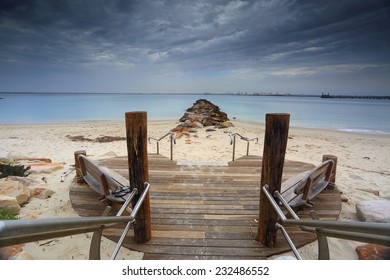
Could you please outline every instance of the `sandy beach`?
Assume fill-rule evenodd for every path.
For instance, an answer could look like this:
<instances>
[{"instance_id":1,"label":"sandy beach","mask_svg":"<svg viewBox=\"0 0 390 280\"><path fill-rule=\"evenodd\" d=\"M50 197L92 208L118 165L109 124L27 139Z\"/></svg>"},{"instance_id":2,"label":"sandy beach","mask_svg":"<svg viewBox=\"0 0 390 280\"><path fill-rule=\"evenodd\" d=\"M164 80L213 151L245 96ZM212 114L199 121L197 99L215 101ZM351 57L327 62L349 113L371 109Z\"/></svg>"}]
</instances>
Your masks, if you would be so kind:
<instances>
[{"instance_id":1,"label":"sandy beach","mask_svg":"<svg viewBox=\"0 0 390 280\"><path fill-rule=\"evenodd\" d=\"M36 186L55 191L51 198L43 199L32 197L29 202L22 207L20 214L21 219L32 215L37 218L69 217L77 216L69 200L69 187L75 175L74 171L61 183L61 177L74 163L74 150L86 150L88 155L95 159L118 155L126 155L126 140L103 143L91 141L72 141L70 137L81 136L92 140L104 136L125 137L125 122L84 122L71 124L23 125L0 125L0 152L9 153L16 158L49 158L54 163L60 163L64 168L48 173L33 173L28 178L36 179ZM340 220L357 220L355 205L361 200L390 200L390 149L390 135L370 135L327 130L290 127L286 159L319 164L324 154L331 154L338 157L336 184L347 202L343 202ZM232 149L228 132L236 132L248 137L259 137L259 144L250 144L250 154L259 155L263 154L264 124L233 120L234 127L206 133L206 128L202 128L188 138L184 136L178 140L174 148L174 160L181 162L229 162L232 158ZM27 243L22 250L32 259L55 260L87 259L91 234L83 234L64 238L55 238L50 242L44 241ZM330 248L331 260L353 260L358 258L355 248L362 243L335 239L330 239ZM148 122L148 137L160 137L180 123L174 120ZM317 259L317 243L315 242L299 249L305 259ZM117 259L142 259L143 254L122 248ZM102 246L102 259L108 259L114 247L111 241L104 239ZM246 155L246 142L238 140L236 148L236 157ZM169 157L169 143L167 138L161 142L160 153ZM156 144L152 143L147 147L150 153L156 153Z\"/></svg>"}]
</instances>

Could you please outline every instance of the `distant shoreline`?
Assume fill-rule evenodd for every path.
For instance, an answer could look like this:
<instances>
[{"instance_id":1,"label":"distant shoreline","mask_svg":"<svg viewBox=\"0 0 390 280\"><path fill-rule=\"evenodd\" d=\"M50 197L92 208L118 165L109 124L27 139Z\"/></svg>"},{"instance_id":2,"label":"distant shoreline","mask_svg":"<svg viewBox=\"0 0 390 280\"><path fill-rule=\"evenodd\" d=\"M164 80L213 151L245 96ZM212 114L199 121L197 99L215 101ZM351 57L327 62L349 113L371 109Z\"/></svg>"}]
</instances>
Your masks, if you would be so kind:
<instances>
[{"instance_id":1,"label":"distant shoreline","mask_svg":"<svg viewBox=\"0 0 390 280\"><path fill-rule=\"evenodd\" d=\"M179 93L119 93L115 93L103 92L99 93L87 92L0 92L0 94L67 94L71 95L78 94L107 94L130 95L181 95L188 96L192 95L217 96L238 96L242 97L243 96L254 97L252 96L261 97L307 97L337 99L375 99L390 100L390 95L334 95L326 94L322 93L321 95L317 94L301 94L279 93L240 93L242 92L234 93ZM0 99L5 99L4 97L0 97Z\"/></svg>"},{"instance_id":2,"label":"distant shoreline","mask_svg":"<svg viewBox=\"0 0 390 280\"><path fill-rule=\"evenodd\" d=\"M319 97L323 98L336 99L386 99L390 100L390 96L371 96L363 95L365 96L353 95L337 95L323 94Z\"/></svg>"}]
</instances>

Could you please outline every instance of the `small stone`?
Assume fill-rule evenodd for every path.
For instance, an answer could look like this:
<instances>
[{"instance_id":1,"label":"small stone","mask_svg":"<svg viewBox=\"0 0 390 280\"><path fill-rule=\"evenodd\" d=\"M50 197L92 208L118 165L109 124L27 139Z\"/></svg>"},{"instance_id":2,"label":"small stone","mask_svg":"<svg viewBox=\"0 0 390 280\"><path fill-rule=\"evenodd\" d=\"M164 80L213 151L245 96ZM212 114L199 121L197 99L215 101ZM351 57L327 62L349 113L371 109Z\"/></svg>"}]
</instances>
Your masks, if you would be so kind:
<instances>
[{"instance_id":1,"label":"small stone","mask_svg":"<svg viewBox=\"0 0 390 280\"><path fill-rule=\"evenodd\" d=\"M367 245L358 246L356 249L357 252L359 257L359 260L390 260L390 247L382 246L383 245L369 244L365 244Z\"/></svg>"},{"instance_id":2,"label":"small stone","mask_svg":"<svg viewBox=\"0 0 390 280\"><path fill-rule=\"evenodd\" d=\"M380 194L378 190L366 189L357 189L365 192L371 193L377 196L380 196Z\"/></svg>"},{"instance_id":3,"label":"small stone","mask_svg":"<svg viewBox=\"0 0 390 280\"><path fill-rule=\"evenodd\" d=\"M31 195L34 197L42 199L46 199L51 197L54 193L54 191L43 188L35 188L34 190L33 188Z\"/></svg>"},{"instance_id":4,"label":"small stone","mask_svg":"<svg viewBox=\"0 0 390 280\"><path fill-rule=\"evenodd\" d=\"M35 215L31 214L28 214L21 218L22 219L29 220L33 220L37 218Z\"/></svg>"}]
</instances>

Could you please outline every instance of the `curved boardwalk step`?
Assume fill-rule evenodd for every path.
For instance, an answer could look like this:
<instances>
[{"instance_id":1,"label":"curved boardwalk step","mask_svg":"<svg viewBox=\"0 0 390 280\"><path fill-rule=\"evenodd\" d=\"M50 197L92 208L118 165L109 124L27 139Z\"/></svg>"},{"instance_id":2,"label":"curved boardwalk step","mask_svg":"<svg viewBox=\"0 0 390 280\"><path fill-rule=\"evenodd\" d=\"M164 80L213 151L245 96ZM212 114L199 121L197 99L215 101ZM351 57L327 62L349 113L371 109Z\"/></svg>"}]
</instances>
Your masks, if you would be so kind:
<instances>
[{"instance_id":1,"label":"curved boardwalk step","mask_svg":"<svg viewBox=\"0 0 390 280\"><path fill-rule=\"evenodd\" d=\"M177 165L176 162L159 155L149 155L149 179L151 186L150 194L152 227L152 239L145 244L136 244L133 240L133 233L131 229L123 245L130 249L144 252L144 259L265 259L275 254L279 254L290 250L282 235L278 234L277 245L273 248L267 248L255 241L259 208L261 157L251 156L237 159L226 166ZM340 194L337 188L324 190L314 201L314 207L301 211L297 214L304 219L310 219L310 210L314 210L321 219L337 220L341 210L341 201ZM106 205L97 200L98 196L85 185L79 185L75 183L71 186L70 195L73 207L82 216L100 216ZM305 232L296 227L288 227L287 231L298 248L312 242L317 238L314 234ZM113 169L126 177L128 173L127 157L116 157L99 161L100 165ZM283 180L313 167L313 165L301 162L285 161ZM113 228L104 230L104 236L114 241L118 240L123 228Z\"/></svg>"}]
</instances>

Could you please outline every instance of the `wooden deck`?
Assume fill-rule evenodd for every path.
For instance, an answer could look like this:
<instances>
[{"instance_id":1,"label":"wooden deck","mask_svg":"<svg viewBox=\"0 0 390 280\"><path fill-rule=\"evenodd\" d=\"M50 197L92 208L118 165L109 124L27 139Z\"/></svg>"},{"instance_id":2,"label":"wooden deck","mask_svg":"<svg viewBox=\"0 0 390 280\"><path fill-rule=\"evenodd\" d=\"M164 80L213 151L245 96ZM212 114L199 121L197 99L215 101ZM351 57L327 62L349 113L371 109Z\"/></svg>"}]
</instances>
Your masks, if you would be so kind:
<instances>
[{"instance_id":1,"label":"wooden deck","mask_svg":"<svg viewBox=\"0 0 390 280\"><path fill-rule=\"evenodd\" d=\"M278 234L277 246L273 248L266 248L255 240L259 210L261 157L249 156L238 159L226 166L178 165L163 156L149 155L149 181L151 185L150 197L151 205L152 239L145 244L137 244L133 242L131 230L123 245L130 249L144 252L144 259L265 259L273 255L282 253L290 250L282 235ZM97 195L85 185L79 185L75 183L71 186L70 197L74 208L80 216L92 216L101 215L105 205L97 200ZM340 214L341 206L340 192L336 189L323 191L314 201L315 207L297 213L302 219L310 218L309 210L315 210L321 219L336 220ZM100 164L116 171L126 177L128 176L127 157L115 157L99 161ZM317 237L313 234L304 232L294 226L286 228L297 247L313 242ZM283 180L314 166L303 162L285 161ZM105 229L104 236L116 242L122 232L121 228Z\"/></svg>"}]
</instances>

